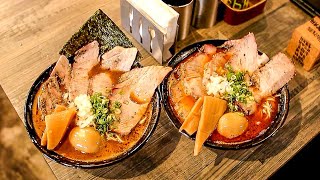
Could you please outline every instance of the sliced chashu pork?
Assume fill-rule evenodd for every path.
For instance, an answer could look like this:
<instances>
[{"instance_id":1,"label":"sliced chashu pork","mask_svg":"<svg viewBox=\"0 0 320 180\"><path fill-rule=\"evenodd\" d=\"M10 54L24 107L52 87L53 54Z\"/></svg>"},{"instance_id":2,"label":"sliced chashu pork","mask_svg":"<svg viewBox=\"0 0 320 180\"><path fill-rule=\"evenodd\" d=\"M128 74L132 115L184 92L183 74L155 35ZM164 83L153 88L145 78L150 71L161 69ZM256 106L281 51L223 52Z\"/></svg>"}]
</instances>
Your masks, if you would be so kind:
<instances>
[{"instance_id":1,"label":"sliced chashu pork","mask_svg":"<svg viewBox=\"0 0 320 180\"><path fill-rule=\"evenodd\" d=\"M101 67L104 69L106 69L116 71L129 71L136 57L137 53L137 49L135 48L125 48L118 46L114 47L114 48L102 55Z\"/></svg>"},{"instance_id":2,"label":"sliced chashu pork","mask_svg":"<svg viewBox=\"0 0 320 180\"><path fill-rule=\"evenodd\" d=\"M118 133L122 135L128 135L131 131L137 124L141 119L145 113L157 86L161 83L163 79L172 69L171 67L155 66L148 66L150 67L137 68L123 74L120 78L119 84L115 85L114 89L110 98L112 104L116 101L120 102L122 104L121 109L121 113L119 116L119 122L115 122L113 131Z\"/></svg>"},{"instance_id":3,"label":"sliced chashu pork","mask_svg":"<svg viewBox=\"0 0 320 180\"><path fill-rule=\"evenodd\" d=\"M239 107L243 110L243 112L249 115L254 113L256 111L258 103L260 103L261 99L265 97L273 95L275 93L282 87L291 80L294 75L295 71L294 65L288 57L282 53L279 53L273 57L266 65L254 72L252 76L252 80L254 81L255 87L251 87L249 88L254 98L254 101L250 101L246 103L238 103Z\"/></svg>"},{"instance_id":4,"label":"sliced chashu pork","mask_svg":"<svg viewBox=\"0 0 320 180\"><path fill-rule=\"evenodd\" d=\"M257 46L253 32L248 34L241 39L227 41L221 46L228 49L228 53L232 55L229 61L230 64L232 68L236 71L247 71L250 75L269 60L269 58L264 54L260 56L259 54L258 56L258 51Z\"/></svg>"},{"instance_id":5,"label":"sliced chashu pork","mask_svg":"<svg viewBox=\"0 0 320 180\"><path fill-rule=\"evenodd\" d=\"M205 87L202 82L205 64L211 60L211 57L205 53L200 52L193 57L194 59L187 62L181 65L181 69L182 75L181 73L181 78L183 82L184 88L185 93L197 99L202 96L206 94L205 91Z\"/></svg>"},{"instance_id":6,"label":"sliced chashu pork","mask_svg":"<svg viewBox=\"0 0 320 180\"><path fill-rule=\"evenodd\" d=\"M101 93L102 95L107 96L109 95L111 91L113 86L113 82L111 76L110 78L110 74L106 73L100 73L93 76L93 78L91 80L91 89L92 93L95 92Z\"/></svg>"},{"instance_id":7,"label":"sliced chashu pork","mask_svg":"<svg viewBox=\"0 0 320 180\"><path fill-rule=\"evenodd\" d=\"M206 44L202 46L202 51L210 56L213 56L217 51L217 47L211 44Z\"/></svg>"},{"instance_id":8,"label":"sliced chashu pork","mask_svg":"<svg viewBox=\"0 0 320 180\"><path fill-rule=\"evenodd\" d=\"M48 79L42 84L38 101L38 108L41 112L43 117L47 115L52 113L57 103L58 104L66 104L67 100L63 98L65 93L67 93L68 89L69 89L70 77L70 69L71 71L70 65L68 59L64 56L62 55L57 62Z\"/></svg>"},{"instance_id":9,"label":"sliced chashu pork","mask_svg":"<svg viewBox=\"0 0 320 180\"><path fill-rule=\"evenodd\" d=\"M255 83L256 86L259 90L259 97L263 97L274 94L275 93L282 87L292 79L295 73L295 69L294 65L290 59L284 54L283 53L279 53L273 57L272 58L267 64L258 70L253 74L252 78Z\"/></svg>"},{"instance_id":10,"label":"sliced chashu pork","mask_svg":"<svg viewBox=\"0 0 320 180\"><path fill-rule=\"evenodd\" d=\"M225 72L225 68L224 70L225 65L228 61L228 59L224 57L226 56L225 53L221 52L220 52L214 55L213 56L212 60L210 61L205 65L203 77L203 83L205 87L209 82L210 78L210 77L215 75L216 74L223 76Z\"/></svg>"},{"instance_id":11,"label":"sliced chashu pork","mask_svg":"<svg viewBox=\"0 0 320 180\"><path fill-rule=\"evenodd\" d=\"M93 41L80 49L75 53L75 56L71 75L71 79L69 95L69 99L70 101L74 100L74 98L81 94L86 94L88 93L89 83L89 73L91 69L99 63L99 45L97 41Z\"/></svg>"},{"instance_id":12,"label":"sliced chashu pork","mask_svg":"<svg viewBox=\"0 0 320 180\"><path fill-rule=\"evenodd\" d=\"M58 78L60 82L61 85L64 86L64 90L68 90L69 89L71 76L70 77L71 70L70 66L69 61L64 55L61 55L54 68L50 75L51 77L54 76Z\"/></svg>"},{"instance_id":13,"label":"sliced chashu pork","mask_svg":"<svg viewBox=\"0 0 320 180\"><path fill-rule=\"evenodd\" d=\"M135 59L136 58L137 50L136 48L125 48L118 46L114 47L114 48L102 55L101 68L103 69L107 69L113 71L118 71L125 72L130 70ZM96 75L91 79L91 91L94 92L99 92L106 96L107 96L111 93L109 93L112 88L114 83L112 79L108 73L100 73Z\"/></svg>"}]
</instances>

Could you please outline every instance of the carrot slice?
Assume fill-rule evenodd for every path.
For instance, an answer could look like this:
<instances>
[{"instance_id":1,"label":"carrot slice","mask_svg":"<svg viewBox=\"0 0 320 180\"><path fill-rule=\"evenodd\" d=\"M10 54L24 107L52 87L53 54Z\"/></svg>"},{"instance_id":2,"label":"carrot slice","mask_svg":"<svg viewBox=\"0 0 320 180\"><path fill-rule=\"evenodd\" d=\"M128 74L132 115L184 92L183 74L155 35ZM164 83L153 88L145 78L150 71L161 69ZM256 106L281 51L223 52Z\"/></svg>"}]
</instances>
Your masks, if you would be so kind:
<instances>
[{"instance_id":1,"label":"carrot slice","mask_svg":"<svg viewBox=\"0 0 320 180\"><path fill-rule=\"evenodd\" d=\"M204 96L204 100L200 119L198 128L196 136L194 151L194 156L198 155L201 149L203 144L210 135L215 129L217 125L218 121L222 115L223 115L227 108L227 102L224 100L214 97L208 96Z\"/></svg>"},{"instance_id":2,"label":"carrot slice","mask_svg":"<svg viewBox=\"0 0 320 180\"><path fill-rule=\"evenodd\" d=\"M60 105L57 104L55 108L54 112L60 112L65 110L68 108L66 106Z\"/></svg>"},{"instance_id":3,"label":"carrot slice","mask_svg":"<svg viewBox=\"0 0 320 180\"><path fill-rule=\"evenodd\" d=\"M181 126L179 130L180 131L184 130L185 131L190 135L191 135L197 131L200 119L202 104L203 106L203 97L200 97L196 102L192 108L186 119Z\"/></svg>"},{"instance_id":4,"label":"carrot slice","mask_svg":"<svg viewBox=\"0 0 320 180\"><path fill-rule=\"evenodd\" d=\"M189 96L185 96L180 99L179 103L181 108L180 110L184 112L185 112L186 117L187 116L191 110L195 103L195 99L191 96L187 95Z\"/></svg>"},{"instance_id":5,"label":"carrot slice","mask_svg":"<svg viewBox=\"0 0 320 180\"><path fill-rule=\"evenodd\" d=\"M71 108L66 110L48 115L45 118L47 133L47 149L51 150L55 148L59 143L63 137L69 125L74 118L76 114L76 110L75 108Z\"/></svg>"},{"instance_id":6,"label":"carrot slice","mask_svg":"<svg viewBox=\"0 0 320 180\"><path fill-rule=\"evenodd\" d=\"M41 146L46 146L47 144L47 130L46 127L41 138ZM56 105L56 107L54 111L54 113L63 111L67 109L68 108L62 105Z\"/></svg>"}]
</instances>

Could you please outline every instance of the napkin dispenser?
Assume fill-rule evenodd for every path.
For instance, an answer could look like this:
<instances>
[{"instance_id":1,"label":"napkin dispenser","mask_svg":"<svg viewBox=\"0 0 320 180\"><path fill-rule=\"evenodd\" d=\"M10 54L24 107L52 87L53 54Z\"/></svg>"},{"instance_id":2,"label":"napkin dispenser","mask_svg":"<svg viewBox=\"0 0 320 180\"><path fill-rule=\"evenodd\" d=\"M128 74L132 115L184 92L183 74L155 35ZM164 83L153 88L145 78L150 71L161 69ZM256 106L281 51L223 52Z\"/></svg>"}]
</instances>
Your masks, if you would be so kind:
<instances>
[{"instance_id":1,"label":"napkin dispenser","mask_svg":"<svg viewBox=\"0 0 320 180\"><path fill-rule=\"evenodd\" d=\"M177 33L177 23L179 14L160 0L121 0L120 4L121 6L121 24L127 32L128 32L151 54L160 64L164 64L172 55L169 49L172 47L175 42Z\"/></svg>"}]
</instances>

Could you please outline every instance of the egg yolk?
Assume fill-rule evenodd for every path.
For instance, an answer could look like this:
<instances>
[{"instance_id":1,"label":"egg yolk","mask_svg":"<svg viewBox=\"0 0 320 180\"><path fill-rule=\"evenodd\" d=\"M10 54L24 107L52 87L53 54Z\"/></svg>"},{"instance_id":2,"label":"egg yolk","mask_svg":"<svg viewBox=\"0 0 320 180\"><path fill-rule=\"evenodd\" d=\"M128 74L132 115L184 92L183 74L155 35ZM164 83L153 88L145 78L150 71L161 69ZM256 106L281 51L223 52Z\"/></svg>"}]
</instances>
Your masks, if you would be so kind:
<instances>
[{"instance_id":1,"label":"egg yolk","mask_svg":"<svg viewBox=\"0 0 320 180\"><path fill-rule=\"evenodd\" d=\"M238 113L226 113L220 118L218 123L217 128L218 133L225 137L230 139L233 138L240 136L243 132L244 133L248 126L248 120L243 116Z\"/></svg>"},{"instance_id":2,"label":"egg yolk","mask_svg":"<svg viewBox=\"0 0 320 180\"><path fill-rule=\"evenodd\" d=\"M94 153L98 151L101 143L101 137L98 131L97 131L92 127L86 127L84 128L76 127L72 129L69 135L69 140L71 144L75 149L80 151L84 153Z\"/></svg>"}]
</instances>

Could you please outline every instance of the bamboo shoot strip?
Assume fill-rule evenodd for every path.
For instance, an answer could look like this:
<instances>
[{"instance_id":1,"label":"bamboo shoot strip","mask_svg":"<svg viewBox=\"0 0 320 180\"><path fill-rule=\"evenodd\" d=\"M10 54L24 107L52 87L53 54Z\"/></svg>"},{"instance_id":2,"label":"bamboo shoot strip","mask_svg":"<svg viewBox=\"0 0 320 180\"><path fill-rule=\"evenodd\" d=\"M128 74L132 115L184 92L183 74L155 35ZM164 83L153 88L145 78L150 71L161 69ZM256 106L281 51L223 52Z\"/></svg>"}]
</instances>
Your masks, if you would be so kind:
<instances>
[{"instance_id":1,"label":"bamboo shoot strip","mask_svg":"<svg viewBox=\"0 0 320 180\"><path fill-rule=\"evenodd\" d=\"M214 97L208 96L204 96L204 100L199 123L198 130L196 136L194 151L194 156L198 155L202 147L202 146L206 140L215 129L217 126L218 121L222 115L223 115L227 108L227 102L224 100Z\"/></svg>"},{"instance_id":2,"label":"bamboo shoot strip","mask_svg":"<svg viewBox=\"0 0 320 180\"><path fill-rule=\"evenodd\" d=\"M47 129L46 127L41 138L41 146L46 146L47 144ZM56 107L54 111L54 113L60 112L65 110L68 108L62 105L56 105Z\"/></svg>"},{"instance_id":3,"label":"bamboo shoot strip","mask_svg":"<svg viewBox=\"0 0 320 180\"><path fill-rule=\"evenodd\" d=\"M59 112L54 113L45 117L46 126L47 134L47 149L52 150L57 146L63 137L69 125L74 118L76 114L76 110L75 108L72 108Z\"/></svg>"},{"instance_id":4,"label":"bamboo shoot strip","mask_svg":"<svg viewBox=\"0 0 320 180\"><path fill-rule=\"evenodd\" d=\"M197 131L200 119L202 104L203 106L203 97L202 97L198 99L192 108L186 119L183 123L179 130L180 131L184 130L186 132L190 135L194 134Z\"/></svg>"}]
</instances>

